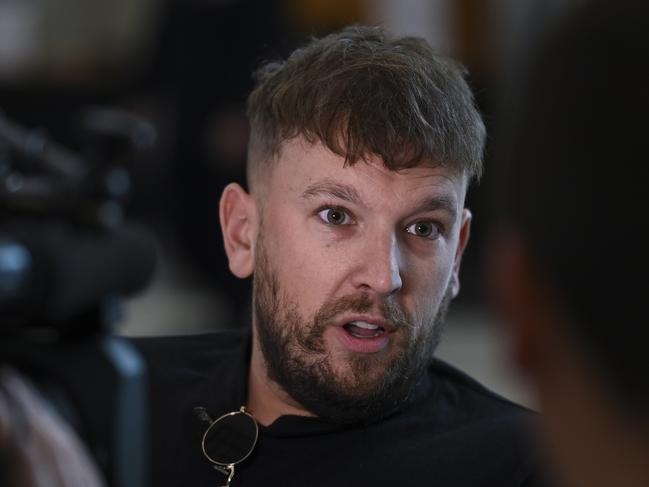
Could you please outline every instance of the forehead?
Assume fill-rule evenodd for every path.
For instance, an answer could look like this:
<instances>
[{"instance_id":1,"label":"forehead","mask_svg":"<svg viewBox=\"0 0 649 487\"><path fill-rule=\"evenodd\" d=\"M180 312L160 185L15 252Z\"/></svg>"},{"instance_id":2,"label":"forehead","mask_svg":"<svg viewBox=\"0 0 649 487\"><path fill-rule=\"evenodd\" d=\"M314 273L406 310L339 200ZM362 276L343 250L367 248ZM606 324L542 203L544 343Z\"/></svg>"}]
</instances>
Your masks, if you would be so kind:
<instances>
[{"instance_id":1,"label":"forehead","mask_svg":"<svg viewBox=\"0 0 649 487\"><path fill-rule=\"evenodd\" d=\"M467 177L453 168L441 165L416 167L397 171L388 170L378 157L370 157L351 166L344 166L344 158L335 154L320 143L312 144L298 137L284 143L266 183L270 199L279 198L285 199L303 195L307 192L325 194L327 191L313 191L313 189L329 187L344 191L349 190L371 206L385 203L393 206L408 205L413 201L418 201L431 196L448 199L459 210L463 206L467 183Z\"/></svg>"}]
</instances>

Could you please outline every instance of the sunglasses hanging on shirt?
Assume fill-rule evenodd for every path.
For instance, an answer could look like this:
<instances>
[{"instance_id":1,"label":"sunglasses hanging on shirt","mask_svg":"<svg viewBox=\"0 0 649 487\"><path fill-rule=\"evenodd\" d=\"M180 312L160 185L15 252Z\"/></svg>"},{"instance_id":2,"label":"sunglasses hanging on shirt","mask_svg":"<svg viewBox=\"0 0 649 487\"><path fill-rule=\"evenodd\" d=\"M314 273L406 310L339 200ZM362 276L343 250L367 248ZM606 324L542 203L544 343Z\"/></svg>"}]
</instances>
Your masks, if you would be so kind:
<instances>
[{"instance_id":1,"label":"sunglasses hanging on shirt","mask_svg":"<svg viewBox=\"0 0 649 487\"><path fill-rule=\"evenodd\" d=\"M229 487L235 473L235 466L244 461L252 452L256 445L258 437L258 424L251 414L246 411L245 407L241 406L240 410L225 414L215 420L211 419L204 407L195 407L194 411L200 419L210 424L202 437L202 451L206 458L211 462L213 467L227 477L226 484L222 487Z\"/></svg>"}]
</instances>

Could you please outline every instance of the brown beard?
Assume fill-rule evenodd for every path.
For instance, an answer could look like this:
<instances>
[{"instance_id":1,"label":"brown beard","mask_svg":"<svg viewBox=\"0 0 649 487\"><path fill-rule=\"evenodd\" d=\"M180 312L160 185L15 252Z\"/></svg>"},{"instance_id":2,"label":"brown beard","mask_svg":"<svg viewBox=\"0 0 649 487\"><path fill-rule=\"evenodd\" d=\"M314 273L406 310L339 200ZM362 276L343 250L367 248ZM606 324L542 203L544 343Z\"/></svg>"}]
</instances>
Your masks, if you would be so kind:
<instances>
[{"instance_id":1,"label":"brown beard","mask_svg":"<svg viewBox=\"0 0 649 487\"><path fill-rule=\"evenodd\" d=\"M451 296L448 288L433 319L418 326L400 307L395 300L385 300L381 305L383 316L396 330L390 340L389 352L372 354L353 354L348 357L343 371L334 369L330 355L324 345L324 333L336 317L346 312L362 313L376 307L376 300L366 293L338 298L324 303L315 314L310 323L301 316L296 303L291 301L281 287L277 275L273 271L260 238L256 251L257 260L253 282L255 324L269 379L280 385L296 402L315 415L336 423L371 423L395 411L407 398L428 365L439 342Z\"/></svg>"}]
</instances>

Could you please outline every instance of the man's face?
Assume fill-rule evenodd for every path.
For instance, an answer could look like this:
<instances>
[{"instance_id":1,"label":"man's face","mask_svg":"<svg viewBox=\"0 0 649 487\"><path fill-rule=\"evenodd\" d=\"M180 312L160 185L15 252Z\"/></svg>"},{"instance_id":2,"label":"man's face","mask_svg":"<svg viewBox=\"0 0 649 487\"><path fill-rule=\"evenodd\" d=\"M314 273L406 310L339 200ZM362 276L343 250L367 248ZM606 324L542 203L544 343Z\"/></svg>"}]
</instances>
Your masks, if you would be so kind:
<instances>
[{"instance_id":1,"label":"man's face","mask_svg":"<svg viewBox=\"0 0 649 487\"><path fill-rule=\"evenodd\" d=\"M446 167L420 167L397 172L387 170L377 158L345 168L342 159L319 144L311 145L299 138L287 142L257 198L261 221L255 247L254 304L255 339L261 349L269 378L279 384L295 401L314 414L341 422L372 421L394 409L407 395L429 361L439 338L445 308L458 289L457 278L460 257L468 236L470 214L463 208L466 182L463 176Z\"/></svg>"}]
</instances>

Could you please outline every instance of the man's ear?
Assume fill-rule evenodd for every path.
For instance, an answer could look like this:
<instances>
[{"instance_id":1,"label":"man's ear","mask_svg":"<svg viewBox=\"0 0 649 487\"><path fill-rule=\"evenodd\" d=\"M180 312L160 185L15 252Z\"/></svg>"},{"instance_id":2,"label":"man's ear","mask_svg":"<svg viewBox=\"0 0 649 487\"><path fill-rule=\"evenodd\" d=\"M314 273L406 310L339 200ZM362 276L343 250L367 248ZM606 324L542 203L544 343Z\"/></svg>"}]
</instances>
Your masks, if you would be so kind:
<instances>
[{"instance_id":1,"label":"man's ear","mask_svg":"<svg viewBox=\"0 0 649 487\"><path fill-rule=\"evenodd\" d=\"M452 295L454 298L458 295L460 288L460 284L459 275L462 256L467 245L470 235L470 230L472 215L470 211L465 208L462 213L462 217L458 243L455 256L453 270L450 283Z\"/></svg>"},{"instance_id":2,"label":"man's ear","mask_svg":"<svg viewBox=\"0 0 649 487\"><path fill-rule=\"evenodd\" d=\"M249 277L254 271L254 256L258 222L257 208L254 198L239 185L231 182L224 190L221 197L219 207L221 228L224 240L224 246L228 258L230 271L239 278Z\"/></svg>"}]
</instances>

